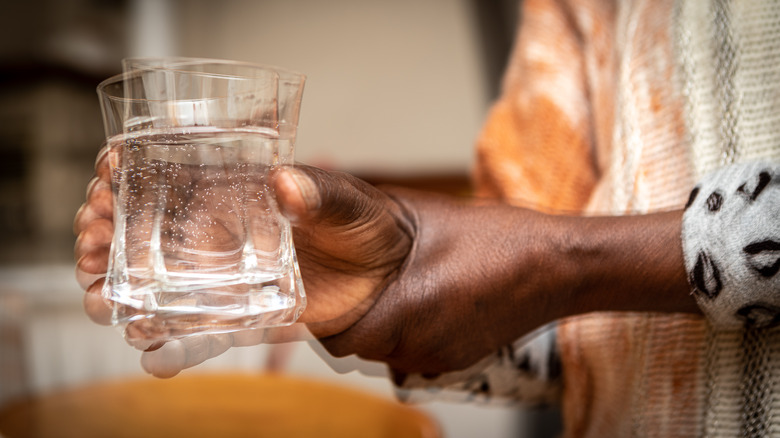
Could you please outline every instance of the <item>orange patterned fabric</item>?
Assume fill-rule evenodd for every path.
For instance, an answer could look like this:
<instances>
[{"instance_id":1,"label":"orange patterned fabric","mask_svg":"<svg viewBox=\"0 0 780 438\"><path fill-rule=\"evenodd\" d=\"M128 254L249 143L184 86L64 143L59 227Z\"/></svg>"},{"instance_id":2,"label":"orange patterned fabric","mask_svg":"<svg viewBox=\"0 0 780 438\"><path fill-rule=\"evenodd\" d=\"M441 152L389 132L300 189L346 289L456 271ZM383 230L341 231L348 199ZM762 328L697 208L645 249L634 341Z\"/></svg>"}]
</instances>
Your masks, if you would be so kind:
<instances>
[{"instance_id":1,"label":"orange patterned fabric","mask_svg":"<svg viewBox=\"0 0 780 438\"><path fill-rule=\"evenodd\" d=\"M530 203L540 208L578 211L584 209L606 164L600 157L609 150L613 113L614 87L612 74L615 62L611 46L615 8L610 2L575 6L565 2L530 0L524 3L519 35L505 76L502 96L492 109L478 142L475 178L478 195L502 198L524 204ZM593 26L586 41L576 20L578 13L588 18Z\"/></svg>"},{"instance_id":2,"label":"orange patterned fabric","mask_svg":"<svg viewBox=\"0 0 780 438\"><path fill-rule=\"evenodd\" d=\"M675 68L673 40L673 0L596 1L570 0L566 1L528 0L524 4L520 29L503 84L503 94L492 108L477 145L477 165L473 174L478 195L501 198L514 203L567 212L614 213L641 212L679 207L696 181L685 127L683 91Z\"/></svg>"},{"instance_id":3,"label":"orange patterned fabric","mask_svg":"<svg viewBox=\"0 0 780 438\"><path fill-rule=\"evenodd\" d=\"M758 0L524 0L518 35L500 98L493 108L478 143L477 164L474 174L478 194L553 212L596 214L631 214L681 208L695 184L716 170L757 160L780 161L780 3ZM560 321L545 336L555 340L562 370L562 406L566 437L758 437L778 435L780 428L780 327L728 328L689 315L622 313L594 313ZM739 293L745 300L754 300L758 289L748 283ZM515 342L515 353L526 353L536 340ZM492 369L483 373L489 377L500 372ZM535 394L519 388L516 395ZM756 228L745 224L746 232L753 233ZM718 243L717 235L706 241Z\"/></svg>"},{"instance_id":4,"label":"orange patterned fabric","mask_svg":"<svg viewBox=\"0 0 780 438\"><path fill-rule=\"evenodd\" d=\"M520 29L503 86L503 94L493 107L479 140L474 177L478 196L501 198L510 203L559 212L606 213L642 212L682 206L694 180L686 143L681 92L676 88L672 41L672 1L638 1L526 0L523 5ZM556 331L563 369L563 411L566 437L639 436L680 437L700 435L702 368L705 346L705 326L702 319L688 316L600 313L560 321Z\"/></svg>"}]
</instances>

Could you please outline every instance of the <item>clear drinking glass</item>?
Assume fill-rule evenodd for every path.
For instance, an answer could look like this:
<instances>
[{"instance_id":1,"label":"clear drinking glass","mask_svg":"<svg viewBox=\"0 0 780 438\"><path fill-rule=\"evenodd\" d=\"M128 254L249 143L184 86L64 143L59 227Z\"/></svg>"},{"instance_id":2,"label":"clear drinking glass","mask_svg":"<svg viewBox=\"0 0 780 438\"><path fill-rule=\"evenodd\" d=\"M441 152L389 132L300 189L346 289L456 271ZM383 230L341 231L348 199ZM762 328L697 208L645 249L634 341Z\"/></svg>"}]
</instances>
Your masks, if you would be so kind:
<instances>
[{"instance_id":1,"label":"clear drinking glass","mask_svg":"<svg viewBox=\"0 0 780 438\"><path fill-rule=\"evenodd\" d=\"M124 73L105 80L98 88L108 146L114 196L114 232L103 294L113 307L113 324L124 328L132 324L134 332L152 340L167 340L197 333L213 333L293 324L305 308L306 300L292 240L290 224L280 213L268 178L276 166L292 164L304 75L276 68L232 61L180 58L136 59L123 60Z\"/></svg>"}]
</instances>

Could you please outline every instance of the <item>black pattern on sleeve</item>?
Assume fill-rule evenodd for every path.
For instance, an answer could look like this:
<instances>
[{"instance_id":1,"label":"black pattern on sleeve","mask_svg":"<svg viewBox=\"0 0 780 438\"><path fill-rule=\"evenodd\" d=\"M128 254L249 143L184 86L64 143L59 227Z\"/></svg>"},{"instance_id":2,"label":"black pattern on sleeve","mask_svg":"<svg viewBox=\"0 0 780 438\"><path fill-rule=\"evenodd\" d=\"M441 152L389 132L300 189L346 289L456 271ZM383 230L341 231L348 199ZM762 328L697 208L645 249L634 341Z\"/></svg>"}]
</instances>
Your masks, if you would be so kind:
<instances>
[{"instance_id":1,"label":"black pattern on sleeve","mask_svg":"<svg viewBox=\"0 0 780 438\"><path fill-rule=\"evenodd\" d=\"M729 166L704 177L692 191L683 216L683 249L690 285L700 307L707 317L718 327L772 327L780 324L780 215L780 163L756 162Z\"/></svg>"}]
</instances>

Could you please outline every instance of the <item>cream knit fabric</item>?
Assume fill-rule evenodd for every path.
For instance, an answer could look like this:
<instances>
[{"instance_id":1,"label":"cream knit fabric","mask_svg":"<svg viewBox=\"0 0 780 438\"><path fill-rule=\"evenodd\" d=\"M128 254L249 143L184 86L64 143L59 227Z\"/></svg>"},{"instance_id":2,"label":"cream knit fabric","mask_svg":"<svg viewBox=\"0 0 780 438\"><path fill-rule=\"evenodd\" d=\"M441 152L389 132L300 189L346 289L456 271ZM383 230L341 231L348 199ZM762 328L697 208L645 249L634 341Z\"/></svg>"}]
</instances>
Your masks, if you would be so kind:
<instances>
[{"instance_id":1,"label":"cream knit fabric","mask_svg":"<svg viewBox=\"0 0 780 438\"><path fill-rule=\"evenodd\" d=\"M722 186L734 191L749 179L746 190L753 193L761 175L736 171L705 180L705 175L731 164L763 160L770 163L780 162L780 2L757 0L606 0L524 0L519 34L505 80L503 95L494 106L478 144L477 184L480 195L500 197L511 203L595 214L628 214L683 208L692 188L700 181L707 196L694 201L697 209L706 208L711 186ZM754 287L744 284L733 287L743 295L718 308L702 304L712 323L696 316L623 313L589 314L556 322L530 341L526 338L463 372L431 379L411 375L402 386L428 388L427 393L404 393L416 400L460 392L466 400L508 400L531 403L561 400L567 437L736 437L780 436L780 330L770 324L758 328L724 323L722 315L734 316L749 301ZM686 212L686 245L691 272L695 270L698 250L710 244L713 224ZM764 212L745 226L771 231L780 229L776 214ZM753 260L761 267L772 266L776 251ZM735 245L744 248L752 242L736 241L716 251L727 252ZM747 320L767 317L760 310L748 313Z\"/></svg>"}]
</instances>

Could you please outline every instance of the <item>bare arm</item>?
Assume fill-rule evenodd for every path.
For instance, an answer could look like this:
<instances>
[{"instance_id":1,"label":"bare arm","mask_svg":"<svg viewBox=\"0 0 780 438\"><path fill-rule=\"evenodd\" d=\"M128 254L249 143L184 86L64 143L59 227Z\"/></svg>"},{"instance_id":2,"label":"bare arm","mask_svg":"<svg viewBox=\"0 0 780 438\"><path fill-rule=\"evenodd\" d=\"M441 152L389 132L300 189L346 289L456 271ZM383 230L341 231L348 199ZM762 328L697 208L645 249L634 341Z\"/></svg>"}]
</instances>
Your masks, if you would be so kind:
<instances>
[{"instance_id":1,"label":"bare arm","mask_svg":"<svg viewBox=\"0 0 780 438\"><path fill-rule=\"evenodd\" d=\"M693 299L689 296L680 247L680 212L644 216L592 218L555 216L506 205L478 203L437 195L390 188L381 191L347 175L302 166L294 171L283 171L277 180L278 203L294 224L295 242L310 305L300 320L335 355L357 354L365 358L383 361L398 370L410 372L441 372L465 367L545 323L569 315L600 310L674 311L699 312ZM107 310L99 295L105 271L112 224L105 160L99 159L95 181L90 187L88 200L76 218L78 274L85 291L85 310L99 323L108 323ZM263 337L247 341L230 336L190 361L188 353L166 363L163 375L170 375L224 351L229 346L265 341ZM147 369L156 366L146 361Z\"/></svg>"},{"instance_id":2,"label":"bare arm","mask_svg":"<svg viewBox=\"0 0 780 438\"><path fill-rule=\"evenodd\" d=\"M402 270L366 315L348 330L322 341L336 355L357 352L364 357L384 361L398 371L435 373L463 368L536 328L560 317L599 310L699 312L685 278L680 241L681 212L641 216L592 218L554 216L505 205L476 205L433 195L396 190L392 195L404 208L414 226L414 246Z\"/></svg>"}]
</instances>

